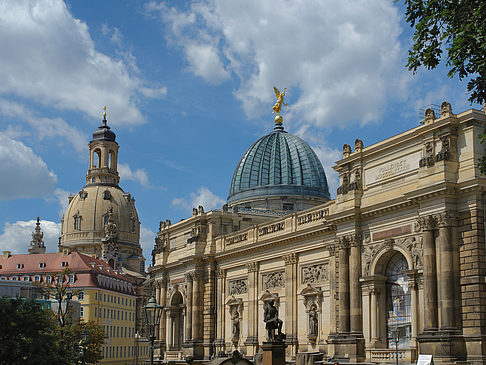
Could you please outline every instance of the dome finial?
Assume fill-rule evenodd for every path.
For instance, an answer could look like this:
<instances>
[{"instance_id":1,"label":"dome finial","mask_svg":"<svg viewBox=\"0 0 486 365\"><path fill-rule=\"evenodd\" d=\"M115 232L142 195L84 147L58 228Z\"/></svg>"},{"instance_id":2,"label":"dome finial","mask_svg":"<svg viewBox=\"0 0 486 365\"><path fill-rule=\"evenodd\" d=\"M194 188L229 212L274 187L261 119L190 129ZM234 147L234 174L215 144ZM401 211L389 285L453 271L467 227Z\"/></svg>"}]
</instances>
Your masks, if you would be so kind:
<instances>
[{"instance_id":1,"label":"dome finial","mask_svg":"<svg viewBox=\"0 0 486 365\"><path fill-rule=\"evenodd\" d=\"M106 117L107 117L106 109L107 111L107 107L106 105L101 108L104 110L103 115L103 122L105 125L107 121Z\"/></svg>"},{"instance_id":2,"label":"dome finial","mask_svg":"<svg viewBox=\"0 0 486 365\"><path fill-rule=\"evenodd\" d=\"M281 93L275 86L273 87L277 98L277 100L275 104L272 109L274 109L273 110L272 114L277 113L277 116L280 116L280 112L282 107L282 105L288 106L289 105L284 103L284 99L286 91L286 88L283 89L285 90Z\"/></svg>"}]
</instances>

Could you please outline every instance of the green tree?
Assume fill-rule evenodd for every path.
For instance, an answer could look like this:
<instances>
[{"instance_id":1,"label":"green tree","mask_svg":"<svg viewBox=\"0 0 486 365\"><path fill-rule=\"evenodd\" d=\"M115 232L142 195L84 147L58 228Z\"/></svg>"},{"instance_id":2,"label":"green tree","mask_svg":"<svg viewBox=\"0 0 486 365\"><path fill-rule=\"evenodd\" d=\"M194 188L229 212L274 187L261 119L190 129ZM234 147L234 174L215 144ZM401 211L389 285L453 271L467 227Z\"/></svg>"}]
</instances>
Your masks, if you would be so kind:
<instances>
[{"instance_id":1,"label":"green tree","mask_svg":"<svg viewBox=\"0 0 486 365\"><path fill-rule=\"evenodd\" d=\"M408 69L415 72L419 67L424 66L428 69L432 69L439 65L444 49L447 53L446 64L449 68L448 77L458 75L460 80L466 77L471 77L467 85L470 96L469 101L482 104L486 99L486 2L482 0L404 0L406 7L406 21L414 28L413 43L408 55Z\"/></svg>"},{"instance_id":2,"label":"green tree","mask_svg":"<svg viewBox=\"0 0 486 365\"><path fill-rule=\"evenodd\" d=\"M41 304L32 300L14 299L3 297L0 301L0 365L14 365L18 364L26 365L33 364L45 365L66 364L59 346L58 328L56 319L50 311L42 308Z\"/></svg>"},{"instance_id":3,"label":"green tree","mask_svg":"<svg viewBox=\"0 0 486 365\"><path fill-rule=\"evenodd\" d=\"M102 353L102 347L106 337L102 327L93 322L84 322L77 319L73 319L73 309L72 300L81 290L72 288L71 283L76 279L76 273L69 268L65 268L61 272L50 273L51 281L40 284L41 290L43 294L56 301L57 305L55 314L58 324L58 329L60 342L59 346L62 354L68 364L76 364L83 361L83 346L85 351L85 358L88 363L94 363L103 358ZM89 339L87 343L82 343L82 333L86 330L89 334Z\"/></svg>"},{"instance_id":4,"label":"green tree","mask_svg":"<svg viewBox=\"0 0 486 365\"><path fill-rule=\"evenodd\" d=\"M486 100L486 1L482 0L404 0L406 7L406 20L414 29L413 45L409 51L408 68L415 72L419 67L424 66L428 69L433 69L440 63L444 49L447 53L446 64L449 68L448 77L458 76L460 80L469 76L467 87L470 96L468 101L483 104ZM480 158L478 165L481 173L486 175L486 154ZM486 132L480 135L481 144L486 142Z\"/></svg>"}]
</instances>

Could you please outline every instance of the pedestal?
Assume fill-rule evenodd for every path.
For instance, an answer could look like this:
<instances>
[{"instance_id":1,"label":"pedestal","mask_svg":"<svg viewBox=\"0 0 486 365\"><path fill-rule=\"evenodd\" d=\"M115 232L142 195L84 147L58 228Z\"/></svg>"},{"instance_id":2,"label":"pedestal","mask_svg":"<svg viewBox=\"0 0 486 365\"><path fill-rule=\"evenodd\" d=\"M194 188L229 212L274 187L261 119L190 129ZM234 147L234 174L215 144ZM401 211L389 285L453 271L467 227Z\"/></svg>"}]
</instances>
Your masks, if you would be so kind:
<instances>
[{"instance_id":1,"label":"pedestal","mask_svg":"<svg viewBox=\"0 0 486 365\"><path fill-rule=\"evenodd\" d=\"M424 354L430 354L434 356L434 362L441 363L451 363L466 360L464 354L466 353L465 348L464 339L460 331L425 331L417 337L419 345L419 353Z\"/></svg>"},{"instance_id":2,"label":"pedestal","mask_svg":"<svg viewBox=\"0 0 486 365\"><path fill-rule=\"evenodd\" d=\"M338 334L333 336L329 336L327 342L333 345L334 349L334 357L339 360L342 360L348 362L361 362L365 361L365 341L363 337L359 335L347 334Z\"/></svg>"},{"instance_id":3,"label":"pedestal","mask_svg":"<svg viewBox=\"0 0 486 365\"><path fill-rule=\"evenodd\" d=\"M284 342L278 342L272 341L274 342L263 342L262 346L263 354L263 358L262 365L285 365L285 348L287 347Z\"/></svg>"}]
</instances>

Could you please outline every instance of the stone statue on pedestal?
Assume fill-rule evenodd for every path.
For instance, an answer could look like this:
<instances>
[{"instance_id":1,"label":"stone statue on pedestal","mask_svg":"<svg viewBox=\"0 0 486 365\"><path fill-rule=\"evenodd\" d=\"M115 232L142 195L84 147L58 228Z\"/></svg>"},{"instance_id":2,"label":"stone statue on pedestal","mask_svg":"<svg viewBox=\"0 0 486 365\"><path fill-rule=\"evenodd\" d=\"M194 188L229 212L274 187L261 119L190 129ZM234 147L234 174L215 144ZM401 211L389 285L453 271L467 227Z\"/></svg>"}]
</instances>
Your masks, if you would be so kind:
<instances>
[{"instance_id":1,"label":"stone statue on pedestal","mask_svg":"<svg viewBox=\"0 0 486 365\"><path fill-rule=\"evenodd\" d=\"M284 340L286 336L282 333L281 328L282 330L283 321L278 318L278 311L274 304L274 299L267 302L264 313L264 322L266 323L267 335L267 341L280 341L280 342ZM275 331L277 328L277 335L275 335Z\"/></svg>"}]
</instances>

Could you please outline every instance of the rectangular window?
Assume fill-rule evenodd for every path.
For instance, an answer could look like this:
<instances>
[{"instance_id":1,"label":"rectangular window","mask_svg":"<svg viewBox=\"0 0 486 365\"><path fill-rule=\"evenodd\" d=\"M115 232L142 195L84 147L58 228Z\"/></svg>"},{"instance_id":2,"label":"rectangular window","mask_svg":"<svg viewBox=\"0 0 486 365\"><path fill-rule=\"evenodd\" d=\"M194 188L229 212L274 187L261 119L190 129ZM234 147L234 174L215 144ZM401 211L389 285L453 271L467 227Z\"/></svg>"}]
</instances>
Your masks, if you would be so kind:
<instances>
[{"instance_id":1,"label":"rectangular window","mask_svg":"<svg viewBox=\"0 0 486 365\"><path fill-rule=\"evenodd\" d=\"M29 281L30 279L30 277L28 276L23 276L22 279L24 281Z\"/></svg>"},{"instance_id":2,"label":"rectangular window","mask_svg":"<svg viewBox=\"0 0 486 365\"><path fill-rule=\"evenodd\" d=\"M17 269L21 269L24 268L24 264L20 263L17 264Z\"/></svg>"},{"instance_id":3,"label":"rectangular window","mask_svg":"<svg viewBox=\"0 0 486 365\"><path fill-rule=\"evenodd\" d=\"M75 280L75 276L74 274L70 274L69 276L69 280L68 282L69 284L73 284Z\"/></svg>"},{"instance_id":4,"label":"rectangular window","mask_svg":"<svg viewBox=\"0 0 486 365\"><path fill-rule=\"evenodd\" d=\"M106 310L104 307L103 312L103 318L106 318Z\"/></svg>"},{"instance_id":5,"label":"rectangular window","mask_svg":"<svg viewBox=\"0 0 486 365\"><path fill-rule=\"evenodd\" d=\"M84 308L82 305L80 308L80 317L84 317Z\"/></svg>"},{"instance_id":6,"label":"rectangular window","mask_svg":"<svg viewBox=\"0 0 486 365\"><path fill-rule=\"evenodd\" d=\"M97 317L97 309L95 306L94 311L94 317Z\"/></svg>"},{"instance_id":7,"label":"rectangular window","mask_svg":"<svg viewBox=\"0 0 486 365\"><path fill-rule=\"evenodd\" d=\"M85 295L83 291L79 291L81 292L78 292L77 297L78 295L78 300L84 300Z\"/></svg>"},{"instance_id":8,"label":"rectangular window","mask_svg":"<svg viewBox=\"0 0 486 365\"><path fill-rule=\"evenodd\" d=\"M38 276L34 276L34 281L36 282L40 282L40 276L36 275Z\"/></svg>"},{"instance_id":9,"label":"rectangular window","mask_svg":"<svg viewBox=\"0 0 486 365\"><path fill-rule=\"evenodd\" d=\"M95 300L96 302L98 298L98 294L96 291L95 293Z\"/></svg>"},{"instance_id":10,"label":"rectangular window","mask_svg":"<svg viewBox=\"0 0 486 365\"><path fill-rule=\"evenodd\" d=\"M46 276L45 279L45 283L50 284L52 281L52 277L50 276Z\"/></svg>"},{"instance_id":11,"label":"rectangular window","mask_svg":"<svg viewBox=\"0 0 486 365\"><path fill-rule=\"evenodd\" d=\"M107 302L106 301L106 294L103 294L103 301Z\"/></svg>"}]
</instances>

